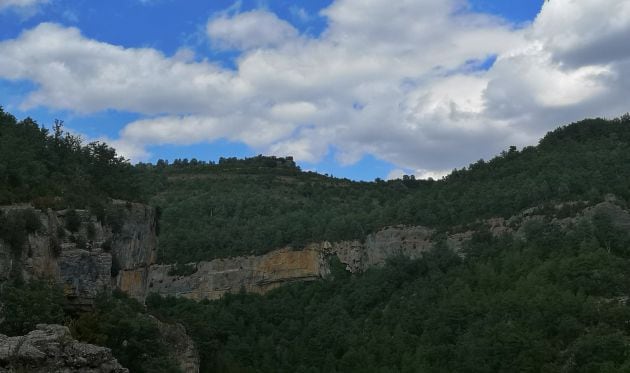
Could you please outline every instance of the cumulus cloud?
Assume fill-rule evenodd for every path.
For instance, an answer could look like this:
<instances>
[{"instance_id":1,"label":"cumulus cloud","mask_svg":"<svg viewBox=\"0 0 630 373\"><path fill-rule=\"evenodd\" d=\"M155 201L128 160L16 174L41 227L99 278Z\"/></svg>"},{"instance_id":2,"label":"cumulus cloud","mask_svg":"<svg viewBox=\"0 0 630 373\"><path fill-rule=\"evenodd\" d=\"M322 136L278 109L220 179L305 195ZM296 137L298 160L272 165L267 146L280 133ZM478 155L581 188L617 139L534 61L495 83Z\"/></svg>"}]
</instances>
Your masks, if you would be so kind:
<instances>
[{"instance_id":1,"label":"cumulus cloud","mask_svg":"<svg viewBox=\"0 0 630 373\"><path fill-rule=\"evenodd\" d=\"M531 24L520 28L496 17L470 12L462 0L433 1L337 0L321 13L329 20L326 30L316 39L299 34L295 28L272 13L261 10L215 17L208 21L207 32L214 46L241 50L235 69L224 69L208 61L196 62L192 51L182 50L172 57L148 48L126 48L86 38L77 29L43 23L14 39L0 42L0 78L33 80L39 87L22 103L26 108L40 105L90 113L108 108L144 113L147 117L127 125L113 142L122 152L138 161L148 156L146 148L156 144L187 144L223 138L244 143L260 152L295 156L298 160L316 162L333 150L339 163L352 164L368 153L398 166L391 178L403 172L422 177L439 177L451 169L495 154L508 145L529 145L551 128L587 116L615 116L628 110L624 99L630 89L629 43L619 41L630 31L629 3L623 0L553 0L545 2L539 15ZM496 62L488 68L480 69L482 62L496 55Z\"/></svg>"},{"instance_id":2,"label":"cumulus cloud","mask_svg":"<svg viewBox=\"0 0 630 373\"><path fill-rule=\"evenodd\" d=\"M153 49L127 49L83 37L78 29L64 27L56 24L42 23L33 29L22 33L17 39L0 42L0 76L9 79L26 79L39 83L39 88L30 95L23 104L24 108L47 106L84 112L93 112L110 108L150 114L187 112L199 107L206 107L211 111L220 111L227 92L239 91L239 86L245 89L231 72L223 70L209 63L187 63L181 52L170 58Z\"/></svg>"},{"instance_id":3,"label":"cumulus cloud","mask_svg":"<svg viewBox=\"0 0 630 373\"><path fill-rule=\"evenodd\" d=\"M261 10L255 10L231 16L223 15L208 22L207 27L207 33L212 42L215 47L230 49L238 49L243 50L266 47L274 47L287 42L297 37L298 33L296 29L289 23L280 19L273 13Z\"/></svg>"}]
</instances>

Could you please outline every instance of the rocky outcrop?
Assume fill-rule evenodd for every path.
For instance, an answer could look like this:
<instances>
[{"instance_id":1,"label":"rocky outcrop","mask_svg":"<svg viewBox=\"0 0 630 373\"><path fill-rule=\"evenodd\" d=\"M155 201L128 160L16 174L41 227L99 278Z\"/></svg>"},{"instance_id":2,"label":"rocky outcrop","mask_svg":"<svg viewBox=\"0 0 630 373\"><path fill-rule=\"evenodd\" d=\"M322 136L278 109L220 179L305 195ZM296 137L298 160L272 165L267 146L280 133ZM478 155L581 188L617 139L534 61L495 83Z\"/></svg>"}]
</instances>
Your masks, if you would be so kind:
<instances>
[{"instance_id":1,"label":"rocky outcrop","mask_svg":"<svg viewBox=\"0 0 630 373\"><path fill-rule=\"evenodd\" d=\"M113 201L98 219L86 210L34 211L41 221L41 228L33 234L29 234L23 247L16 251L0 240L0 281L6 280L11 273L18 275L26 280L35 279L54 279L64 290L65 294L72 304L81 307L89 306L98 293L118 287L141 299L146 292L148 267L156 261L157 245L155 211L149 206L121 201ZM3 213L10 213L19 210L32 210L31 205L13 205L0 208ZM129 270L139 274L138 279L129 280L126 274Z\"/></svg>"},{"instance_id":2,"label":"rocky outcrop","mask_svg":"<svg viewBox=\"0 0 630 373\"><path fill-rule=\"evenodd\" d=\"M434 244L431 239L434 230L421 226L414 226L410 227L400 226L389 227L375 233L367 236L364 242L354 241L346 241L330 244L324 244L331 248L327 250L337 256L342 263L346 264L346 269L353 273L365 271L369 268L376 267L384 265L387 259L396 256L404 256L412 259L416 259L420 257L422 253L432 248Z\"/></svg>"},{"instance_id":3,"label":"rocky outcrop","mask_svg":"<svg viewBox=\"0 0 630 373\"><path fill-rule=\"evenodd\" d=\"M242 292L264 293L283 284L298 281L311 281L326 277L330 273L329 258L336 256L349 272L355 273L383 265L389 257L401 256L416 259L435 246L434 230L420 226L399 226L389 227L369 235L363 240L312 243L301 249L284 248L259 256L243 256L188 264L194 270L180 276L174 265L156 265L157 244L155 211L148 206L121 201L113 201L105 225L86 211L78 211L81 222L77 232L71 232L64 228L67 224L67 211L38 212L44 228L39 233L30 235L26 247L19 258L12 255L7 245L0 241L0 280L19 266L24 278L53 277L62 285L68 298L77 305L89 305L98 292L117 288L142 302L151 293L197 299L217 299L227 293ZM548 215L541 215L540 208L531 208L509 219L498 218L488 219L477 224L485 224L493 235L510 234L523 238L525 223L538 219L548 220ZM571 225L583 217L589 219L596 214L606 214L621 228L630 229L630 214L611 199L602 203L589 207L570 217L551 219L564 227ZM473 234L473 230L460 229L445 236L447 247L463 254L461 250ZM30 206L11 206L3 209L24 209ZM558 211L566 206L558 205ZM63 232L63 238L57 236Z\"/></svg>"},{"instance_id":4,"label":"rocky outcrop","mask_svg":"<svg viewBox=\"0 0 630 373\"><path fill-rule=\"evenodd\" d=\"M156 227L157 221L155 209L145 205L120 201L114 201L115 206L125 206L125 212L123 222L119 232L113 237L112 248L112 253L115 261L113 265L115 273L114 286L135 298L143 300L147 293L149 269L151 265L155 263L157 258L157 238Z\"/></svg>"},{"instance_id":5,"label":"rocky outcrop","mask_svg":"<svg viewBox=\"0 0 630 373\"><path fill-rule=\"evenodd\" d=\"M300 250L286 248L274 251L261 256L236 257L188 264L195 267L195 271L192 275L180 276L174 274L174 265L155 265L150 267L148 274L148 285L147 292L194 299L217 299L228 293L243 291L258 293L264 293L283 284L298 281L310 281L326 277L330 273L329 258L335 256L345 265L347 270L353 273L362 272L370 268L383 266L387 259L396 256L403 256L413 259L419 258L427 251L435 247L434 230L421 226L396 226L387 228L369 235L362 241L323 242L311 244ZM571 217L555 218L540 214L540 208L533 208L509 219L499 218L488 219L476 224L485 225L491 234L498 236L505 234L513 234L524 239L523 227L533 220L541 219L567 227L572 225L582 218L590 219L596 214L607 214L618 228L630 229L630 213L611 201L607 201L585 208ZM462 248L473 236L473 230L461 228L444 236L447 247L463 256ZM138 276L137 283L146 272L130 272L128 276ZM558 211L564 207L560 205L555 207Z\"/></svg>"},{"instance_id":6,"label":"rocky outcrop","mask_svg":"<svg viewBox=\"0 0 630 373\"><path fill-rule=\"evenodd\" d=\"M148 292L194 299L216 299L228 292L235 292L244 291L258 293L263 293L288 282L313 280L322 278L329 273L328 263L325 259L325 253L312 247L302 250L283 249L274 251L261 256L250 256L221 259L193 264L196 268L195 273L187 276L173 275L174 265L155 265L150 268Z\"/></svg>"},{"instance_id":7,"label":"rocky outcrop","mask_svg":"<svg viewBox=\"0 0 630 373\"><path fill-rule=\"evenodd\" d=\"M67 327L58 325L51 325L39 324L36 329L24 336L10 337L0 334L0 373L18 372L41 373L69 373L73 372L82 373L128 373L127 369L121 366L113 356L110 349L89 344L81 343L73 339Z\"/></svg>"},{"instance_id":8,"label":"rocky outcrop","mask_svg":"<svg viewBox=\"0 0 630 373\"><path fill-rule=\"evenodd\" d=\"M300 250L288 248L279 249L260 256L236 257L189 264L195 267L195 271L192 275L181 276L174 274L175 265L155 265L150 267L148 292L169 296L185 297L191 299L218 299L226 293L233 293L241 291L257 293L264 293L284 284L297 281L310 281L324 278L330 274L329 258L336 255L350 273L361 272L373 267L384 265L387 258L400 255L412 258L418 258L426 251L433 247L431 240L432 230L424 227L400 227L387 228L368 236L364 242L357 241L327 242L311 244Z\"/></svg>"},{"instance_id":9,"label":"rocky outcrop","mask_svg":"<svg viewBox=\"0 0 630 373\"><path fill-rule=\"evenodd\" d=\"M180 370L184 373L199 373L199 365L200 361L198 352L191 338L186 333L184 326L180 324L173 324L161 322L155 317L151 316L158 327L158 329L163 340L168 341L170 348L168 353L171 358L178 363Z\"/></svg>"}]
</instances>

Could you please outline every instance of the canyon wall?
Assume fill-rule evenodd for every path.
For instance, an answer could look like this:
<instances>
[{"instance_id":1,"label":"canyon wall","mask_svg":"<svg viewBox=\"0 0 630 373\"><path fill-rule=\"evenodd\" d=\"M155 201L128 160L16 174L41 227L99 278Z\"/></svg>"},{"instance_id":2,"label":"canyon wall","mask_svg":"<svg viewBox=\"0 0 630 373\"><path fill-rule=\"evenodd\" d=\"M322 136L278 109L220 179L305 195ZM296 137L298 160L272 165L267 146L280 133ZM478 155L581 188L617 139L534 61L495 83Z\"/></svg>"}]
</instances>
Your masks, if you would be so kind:
<instances>
[{"instance_id":1,"label":"canyon wall","mask_svg":"<svg viewBox=\"0 0 630 373\"><path fill-rule=\"evenodd\" d=\"M54 281L63 288L64 293L72 305L79 307L90 306L99 292L108 291L125 283L125 272L134 271L147 274L149 266L155 262L157 246L155 213L153 209L145 205L114 200L108 208L107 217L99 219L85 210L66 210L54 211L49 209L45 211L35 210L29 205L16 205L0 207L1 213L9 215L16 212L31 210L39 218L41 225L37 231L27 235L26 240L21 247L15 248L0 240L0 281L8 280L10 276L17 276L26 280L37 279ZM142 297L147 286L140 281L129 287L130 294Z\"/></svg>"},{"instance_id":2,"label":"canyon wall","mask_svg":"<svg viewBox=\"0 0 630 373\"><path fill-rule=\"evenodd\" d=\"M389 257L403 256L413 259L418 258L435 246L434 231L422 226L399 226L389 227L369 235L363 240L312 243L301 249L283 248L258 256L233 257L186 264L183 273L180 266L156 264L157 255L156 216L153 209L145 205L120 201L113 201L110 213L114 218L98 219L85 211L77 211L81 223L75 233L67 230L68 211L37 211L43 227L36 233L31 234L19 256L14 255L6 243L0 242L0 282L18 269L23 278L52 278L62 286L69 300L79 306L90 305L99 292L117 288L142 302L149 293L195 299L218 299L226 293L245 292L263 293L287 283L298 281L310 281L324 278L330 274L330 258L336 256L349 272L355 273L383 265ZM509 232L524 238L523 228L527 221L546 218L536 209L529 209L509 219L496 218L482 221L495 236ZM562 225L574 224L580 216L590 219L595 213L605 213L623 229L630 227L630 214L611 200L583 209L576 216L553 220ZM462 229L445 237L447 247L457 252L472 235L472 231ZM25 204L0 208L4 211L31 208Z\"/></svg>"},{"instance_id":3,"label":"canyon wall","mask_svg":"<svg viewBox=\"0 0 630 373\"><path fill-rule=\"evenodd\" d=\"M185 297L191 299L217 299L228 293L243 291L257 293L263 293L287 283L298 281L310 281L324 278L330 274L329 258L336 255L350 273L361 272L371 267L383 265L388 257L401 255L411 258L419 258L423 252L433 247L431 240L432 230L422 227L389 227L370 235L363 242L356 240L331 243L327 242L312 244L298 250L287 248L276 250L260 256L252 256L236 257L189 264L195 272L187 275L176 275L176 265L154 265L150 267L147 293L155 293L166 296ZM138 271L137 278L142 276Z\"/></svg>"}]
</instances>

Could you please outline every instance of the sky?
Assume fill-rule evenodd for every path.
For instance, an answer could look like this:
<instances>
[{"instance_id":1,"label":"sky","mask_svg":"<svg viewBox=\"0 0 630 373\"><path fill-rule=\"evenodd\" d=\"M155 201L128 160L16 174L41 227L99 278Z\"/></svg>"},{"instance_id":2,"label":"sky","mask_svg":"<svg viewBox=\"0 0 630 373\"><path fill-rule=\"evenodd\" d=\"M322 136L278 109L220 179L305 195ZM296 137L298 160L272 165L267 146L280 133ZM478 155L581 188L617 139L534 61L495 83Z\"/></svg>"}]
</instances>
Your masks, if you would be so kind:
<instances>
[{"instance_id":1,"label":"sky","mask_svg":"<svg viewBox=\"0 0 630 373\"><path fill-rule=\"evenodd\" d=\"M359 180L396 178L405 174L436 178L481 159L489 159L508 147L534 145L548 130L588 117L616 117L629 111L630 75L630 0L298 0L185 0L0 0L0 105L20 119L29 116L48 127L57 119L63 120L67 129L89 141L106 141L134 163L179 158L216 160L220 157L264 155L293 156L303 169Z\"/></svg>"}]
</instances>

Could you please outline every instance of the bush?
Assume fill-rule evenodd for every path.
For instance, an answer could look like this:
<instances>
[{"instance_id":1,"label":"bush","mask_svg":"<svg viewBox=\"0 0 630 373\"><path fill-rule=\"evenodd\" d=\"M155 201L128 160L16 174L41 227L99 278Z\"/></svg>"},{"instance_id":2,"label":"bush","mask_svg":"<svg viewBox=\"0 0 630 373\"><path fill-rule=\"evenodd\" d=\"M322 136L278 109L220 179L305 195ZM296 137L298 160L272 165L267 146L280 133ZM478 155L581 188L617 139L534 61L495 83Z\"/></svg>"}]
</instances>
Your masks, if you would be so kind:
<instances>
[{"instance_id":1,"label":"bush","mask_svg":"<svg viewBox=\"0 0 630 373\"><path fill-rule=\"evenodd\" d=\"M76 210L72 209L67 211L65 218L65 224L67 229L72 232L77 232L80 228L81 224L81 220Z\"/></svg>"},{"instance_id":2,"label":"bush","mask_svg":"<svg viewBox=\"0 0 630 373\"><path fill-rule=\"evenodd\" d=\"M168 352L172 348L167 340L163 339L155 319L148 315L141 304L119 292L114 292L112 296L102 295L96 301L94 312L84 313L71 323L70 327L73 335L79 340L111 348L113 354L123 366L127 367L131 372L172 373L181 372L175 361L168 356Z\"/></svg>"},{"instance_id":3,"label":"bush","mask_svg":"<svg viewBox=\"0 0 630 373\"><path fill-rule=\"evenodd\" d=\"M20 256L23 248L27 240L28 234L37 232L41 227L41 222L37 213L31 209L26 210L15 210L4 213L0 212L0 238L10 246L12 251L15 256Z\"/></svg>"},{"instance_id":4,"label":"bush","mask_svg":"<svg viewBox=\"0 0 630 373\"><path fill-rule=\"evenodd\" d=\"M195 265L189 264L184 264L178 263L172 266L171 266L168 272L169 277L170 276L189 276L197 272L197 268Z\"/></svg>"},{"instance_id":5,"label":"bush","mask_svg":"<svg viewBox=\"0 0 630 373\"><path fill-rule=\"evenodd\" d=\"M20 285L12 284L4 284L0 289L0 333L12 336L17 335L22 335L34 329L37 324L42 323L63 323L64 319L64 314L62 306L64 302L63 293L59 288L52 284L44 282L35 281L27 284Z\"/></svg>"}]
</instances>

